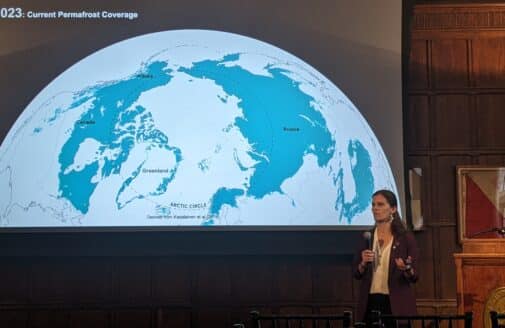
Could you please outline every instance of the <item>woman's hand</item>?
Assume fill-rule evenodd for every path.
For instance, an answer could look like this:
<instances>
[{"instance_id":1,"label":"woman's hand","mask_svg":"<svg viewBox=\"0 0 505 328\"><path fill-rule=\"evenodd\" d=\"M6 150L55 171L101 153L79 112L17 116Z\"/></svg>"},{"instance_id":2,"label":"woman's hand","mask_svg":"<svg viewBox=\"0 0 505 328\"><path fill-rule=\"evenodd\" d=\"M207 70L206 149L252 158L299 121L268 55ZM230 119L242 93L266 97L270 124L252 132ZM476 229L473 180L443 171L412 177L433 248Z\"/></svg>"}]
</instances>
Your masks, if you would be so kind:
<instances>
[{"instance_id":1,"label":"woman's hand","mask_svg":"<svg viewBox=\"0 0 505 328\"><path fill-rule=\"evenodd\" d=\"M365 271L367 263L371 262L374 260L374 256L375 256L374 252L368 249L366 249L361 252L361 262L358 266L358 270L361 274Z\"/></svg>"},{"instance_id":2,"label":"woman's hand","mask_svg":"<svg viewBox=\"0 0 505 328\"><path fill-rule=\"evenodd\" d=\"M402 271L409 271L413 268L411 267L412 259L409 255L405 261L401 258L396 258L395 261L397 268Z\"/></svg>"}]
</instances>

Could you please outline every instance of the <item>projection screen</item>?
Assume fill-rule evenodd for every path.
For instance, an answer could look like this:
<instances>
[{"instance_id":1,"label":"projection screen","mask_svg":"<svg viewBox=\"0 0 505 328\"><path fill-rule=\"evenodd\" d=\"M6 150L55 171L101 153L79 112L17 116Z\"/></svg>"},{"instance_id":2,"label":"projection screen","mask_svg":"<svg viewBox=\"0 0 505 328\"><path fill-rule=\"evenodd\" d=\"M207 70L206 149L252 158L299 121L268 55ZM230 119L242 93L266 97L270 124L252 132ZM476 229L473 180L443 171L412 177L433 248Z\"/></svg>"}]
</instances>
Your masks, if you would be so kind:
<instances>
[{"instance_id":1,"label":"projection screen","mask_svg":"<svg viewBox=\"0 0 505 328\"><path fill-rule=\"evenodd\" d=\"M3 73L0 78L2 118L0 125L0 230L31 228L43 230L63 228L131 228L174 229L218 227L224 229L352 229L373 224L370 205L371 193L383 188L393 190L403 203L404 195L401 90L401 1L322 1L154 1L142 3L118 1L100 2L30 1L0 8L0 66Z\"/></svg>"}]
</instances>

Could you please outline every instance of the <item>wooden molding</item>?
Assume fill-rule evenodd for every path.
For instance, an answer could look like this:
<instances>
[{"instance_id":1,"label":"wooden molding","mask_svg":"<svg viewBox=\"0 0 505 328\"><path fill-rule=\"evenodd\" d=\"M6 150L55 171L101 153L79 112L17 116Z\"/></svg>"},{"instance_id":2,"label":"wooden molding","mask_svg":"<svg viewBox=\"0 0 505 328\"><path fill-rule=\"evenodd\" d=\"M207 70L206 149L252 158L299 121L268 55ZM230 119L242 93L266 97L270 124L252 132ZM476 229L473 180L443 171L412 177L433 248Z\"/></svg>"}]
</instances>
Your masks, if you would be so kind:
<instances>
[{"instance_id":1,"label":"wooden molding","mask_svg":"<svg viewBox=\"0 0 505 328\"><path fill-rule=\"evenodd\" d=\"M498 256L502 256L505 262L505 239L493 238L495 239L466 239L463 243L463 252L467 254L461 254L464 255L475 253L478 254L484 254L489 257Z\"/></svg>"},{"instance_id":2,"label":"wooden molding","mask_svg":"<svg viewBox=\"0 0 505 328\"><path fill-rule=\"evenodd\" d=\"M446 308L456 308L457 306L457 300L455 299L417 299L416 303L418 308L422 307L425 308L441 309Z\"/></svg>"},{"instance_id":3,"label":"wooden molding","mask_svg":"<svg viewBox=\"0 0 505 328\"><path fill-rule=\"evenodd\" d=\"M414 9L414 18L412 22L412 31L435 30L480 30L484 29L493 30L505 30L505 4L452 4L450 5L416 5Z\"/></svg>"}]
</instances>

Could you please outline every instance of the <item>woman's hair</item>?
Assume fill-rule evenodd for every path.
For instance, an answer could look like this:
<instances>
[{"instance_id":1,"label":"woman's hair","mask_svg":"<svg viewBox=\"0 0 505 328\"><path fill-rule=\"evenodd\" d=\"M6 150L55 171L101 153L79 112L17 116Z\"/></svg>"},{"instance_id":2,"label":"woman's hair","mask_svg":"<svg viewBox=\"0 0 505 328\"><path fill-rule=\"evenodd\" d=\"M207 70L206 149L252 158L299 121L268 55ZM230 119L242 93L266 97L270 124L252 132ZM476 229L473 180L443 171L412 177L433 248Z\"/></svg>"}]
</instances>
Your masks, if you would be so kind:
<instances>
[{"instance_id":1,"label":"woman's hair","mask_svg":"<svg viewBox=\"0 0 505 328\"><path fill-rule=\"evenodd\" d=\"M398 236L404 234L407 230L398 212L398 204L397 199L394 193L389 190L383 189L375 192L372 197L378 196L376 195L381 195L385 198L387 202L391 207L395 207L397 210L393 214L393 220L391 224L391 230L393 235Z\"/></svg>"}]
</instances>

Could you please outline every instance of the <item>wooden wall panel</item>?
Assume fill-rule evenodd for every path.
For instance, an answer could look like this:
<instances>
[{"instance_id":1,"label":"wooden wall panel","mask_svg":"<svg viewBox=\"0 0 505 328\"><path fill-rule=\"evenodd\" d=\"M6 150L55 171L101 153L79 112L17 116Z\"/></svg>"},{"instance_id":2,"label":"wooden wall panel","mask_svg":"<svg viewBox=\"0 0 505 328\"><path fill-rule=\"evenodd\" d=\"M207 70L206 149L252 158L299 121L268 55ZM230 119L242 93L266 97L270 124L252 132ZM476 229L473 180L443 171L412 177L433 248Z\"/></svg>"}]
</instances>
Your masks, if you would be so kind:
<instances>
[{"instance_id":1,"label":"wooden wall panel","mask_svg":"<svg viewBox=\"0 0 505 328\"><path fill-rule=\"evenodd\" d=\"M438 263L436 263L434 269L438 271L440 276L438 287L440 291L440 297L444 299L453 298L456 293L456 272L453 254L457 252L461 252L461 248L458 244L458 241L456 225L454 219L446 225L441 225L439 228L440 242L438 258Z\"/></svg>"},{"instance_id":2,"label":"wooden wall panel","mask_svg":"<svg viewBox=\"0 0 505 328\"><path fill-rule=\"evenodd\" d=\"M19 311L4 310L0 311L0 327L21 328L25 328L27 327L28 319L28 313L24 311Z\"/></svg>"},{"instance_id":3,"label":"wooden wall panel","mask_svg":"<svg viewBox=\"0 0 505 328\"><path fill-rule=\"evenodd\" d=\"M505 155L480 155L478 159L478 164L481 165L490 165L492 166L505 165Z\"/></svg>"},{"instance_id":4,"label":"wooden wall panel","mask_svg":"<svg viewBox=\"0 0 505 328\"><path fill-rule=\"evenodd\" d=\"M33 328L46 328L44 327L64 328L68 327L69 321L69 313L65 311L45 310L36 310L38 311L33 311L29 314L28 323L28 327Z\"/></svg>"},{"instance_id":5,"label":"wooden wall panel","mask_svg":"<svg viewBox=\"0 0 505 328\"><path fill-rule=\"evenodd\" d=\"M432 64L431 69L433 80L433 85L437 88L445 89L448 88L456 88L467 87L469 84L468 73L469 75L467 49L467 41L458 39L454 40L432 40L431 49L432 56L431 59Z\"/></svg>"},{"instance_id":6,"label":"wooden wall panel","mask_svg":"<svg viewBox=\"0 0 505 328\"><path fill-rule=\"evenodd\" d=\"M319 309L317 311L318 314L340 314L344 312L345 311L352 311L355 309L351 306L347 306L343 305L342 306L324 307L326 306L319 307Z\"/></svg>"},{"instance_id":7,"label":"wooden wall panel","mask_svg":"<svg viewBox=\"0 0 505 328\"><path fill-rule=\"evenodd\" d=\"M285 259L282 261L278 261L275 266L276 267L274 285L277 290L277 298L279 302L301 302L307 300L312 300L312 290L311 267L309 262L299 257L294 257L289 259Z\"/></svg>"},{"instance_id":8,"label":"wooden wall panel","mask_svg":"<svg viewBox=\"0 0 505 328\"><path fill-rule=\"evenodd\" d=\"M409 105L406 110L406 125L408 127L405 132L406 136L406 140L408 143L408 148L414 151L419 150L428 149L430 145L430 125L431 121L429 103L429 96L411 96L409 99Z\"/></svg>"},{"instance_id":9,"label":"wooden wall panel","mask_svg":"<svg viewBox=\"0 0 505 328\"><path fill-rule=\"evenodd\" d=\"M473 69L475 76L475 84L477 87L498 88L505 88L505 38L476 38L472 40Z\"/></svg>"},{"instance_id":10,"label":"wooden wall panel","mask_svg":"<svg viewBox=\"0 0 505 328\"><path fill-rule=\"evenodd\" d=\"M434 216L438 221L455 223L457 216L456 177L456 166L470 164L472 163L472 157L463 155L457 156L448 156L439 156L434 159L434 170L436 170L436 176L433 185L435 192L434 205Z\"/></svg>"},{"instance_id":11,"label":"wooden wall panel","mask_svg":"<svg viewBox=\"0 0 505 328\"><path fill-rule=\"evenodd\" d=\"M110 323L110 316L108 312L100 310L82 310L78 311L71 311L69 318L69 326L73 328L87 328L91 327L98 328L105 328L109 327Z\"/></svg>"},{"instance_id":12,"label":"wooden wall panel","mask_svg":"<svg viewBox=\"0 0 505 328\"><path fill-rule=\"evenodd\" d=\"M229 327L232 325L231 320L231 314L229 308L205 308L197 311L194 316L194 323L196 327Z\"/></svg>"},{"instance_id":13,"label":"wooden wall panel","mask_svg":"<svg viewBox=\"0 0 505 328\"><path fill-rule=\"evenodd\" d=\"M216 258L211 257L207 258L201 258L198 262L196 272L197 275L195 288L193 292L195 296L195 302L213 306L220 305L222 306L231 304L231 272L230 274L231 263L224 258Z\"/></svg>"},{"instance_id":14,"label":"wooden wall panel","mask_svg":"<svg viewBox=\"0 0 505 328\"><path fill-rule=\"evenodd\" d=\"M476 97L477 110L478 116L477 126L478 144L480 149L484 149L488 148L495 149L505 149L505 93L503 94L494 94L480 95Z\"/></svg>"},{"instance_id":15,"label":"wooden wall panel","mask_svg":"<svg viewBox=\"0 0 505 328\"><path fill-rule=\"evenodd\" d=\"M470 148L472 143L470 101L470 97L466 95L439 95L434 98L435 113L434 114L435 120L434 124L435 128L435 148L452 149Z\"/></svg>"},{"instance_id":16,"label":"wooden wall panel","mask_svg":"<svg viewBox=\"0 0 505 328\"><path fill-rule=\"evenodd\" d=\"M113 315L113 322L112 327L117 328L149 328L153 327L152 314L150 310L140 310L131 309L129 310L116 311Z\"/></svg>"},{"instance_id":17,"label":"wooden wall panel","mask_svg":"<svg viewBox=\"0 0 505 328\"><path fill-rule=\"evenodd\" d=\"M29 298L29 265L10 259L2 259L2 263L0 273L0 304L19 304L26 303Z\"/></svg>"},{"instance_id":18,"label":"wooden wall panel","mask_svg":"<svg viewBox=\"0 0 505 328\"><path fill-rule=\"evenodd\" d=\"M425 315L448 314L452 314L456 313L456 309L457 305L455 299L443 299L435 300L418 300L418 313Z\"/></svg>"},{"instance_id":19,"label":"wooden wall panel","mask_svg":"<svg viewBox=\"0 0 505 328\"><path fill-rule=\"evenodd\" d=\"M312 307L310 306L291 306L287 305L289 306L281 306L278 311L279 314L291 314L295 313L304 314L313 314L314 312Z\"/></svg>"},{"instance_id":20,"label":"wooden wall panel","mask_svg":"<svg viewBox=\"0 0 505 328\"><path fill-rule=\"evenodd\" d=\"M454 313L456 307L455 271L453 253L461 251L457 236L456 166L472 164L505 165L505 129L501 128L505 120L505 49L505 5L496 3L476 4L467 1L463 3L415 5L410 34L409 78L406 86L408 95L405 116L407 167L430 167L430 174L425 183L431 194L422 197L430 204L425 211L432 211L425 217L426 229L415 234L422 250L420 271L433 272L433 279L421 280L415 288L419 298L418 307L420 313ZM425 129L427 123L430 127L428 137L419 138L413 131ZM425 76L420 69L426 56L427 74ZM416 117L423 117L429 114L428 123ZM430 257L424 249L432 251ZM430 99L424 102L423 97Z\"/></svg>"},{"instance_id":21,"label":"wooden wall panel","mask_svg":"<svg viewBox=\"0 0 505 328\"><path fill-rule=\"evenodd\" d=\"M352 278L352 271L348 264L348 261L337 261L333 258L322 258L313 262L312 267L312 279L313 300L316 302L332 302L336 300L346 301L348 302L354 300L352 284L347 283L342 283ZM338 276L338 280L334 278Z\"/></svg>"},{"instance_id":22,"label":"wooden wall panel","mask_svg":"<svg viewBox=\"0 0 505 328\"><path fill-rule=\"evenodd\" d=\"M169 258L161 258L152 260L152 290L153 300L162 304L171 304L188 305L191 303L192 293L192 274L193 260L189 259Z\"/></svg>"},{"instance_id":23,"label":"wooden wall panel","mask_svg":"<svg viewBox=\"0 0 505 328\"><path fill-rule=\"evenodd\" d=\"M269 259L264 259L252 256L244 256L236 261L231 270L231 287L233 299L240 304L266 304L273 299L273 280L274 274L272 269L273 265L273 261Z\"/></svg>"},{"instance_id":24,"label":"wooden wall panel","mask_svg":"<svg viewBox=\"0 0 505 328\"><path fill-rule=\"evenodd\" d=\"M118 298L118 302L123 303L130 303L134 304L138 303L147 302L151 299L151 262L137 258L125 259L118 261L116 266L117 278Z\"/></svg>"},{"instance_id":25,"label":"wooden wall panel","mask_svg":"<svg viewBox=\"0 0 505 328\"><path fill-rule=\"evenodd\" d=\"M428 88L428 42L425 40L412 40L410 47L411 49L409 59L409 86L413 89L417 89Z\"/></svg>"},{"instance_id":26,"label":"wooden wall panel","mask_svg":"<svg viewBox=\"0 0 505 328\"><path fill-rule=\"evenodd\" d=\"M433 299L436 297L435 290L435 267L434 263L435 255L433 251L434 249L432 228L428 226L421 232L415 235L419 250L419 256L418 267L420 279L418 281L414 286L417 298L422 299Z\"/></svg>"},{"instance_id":27,"label":"wooden wall panel","mask_svg":"<svg viewBox=\"0 0 505 328\"><path fill-rule=\"evenodd\" d=\"M192 324L191 311L185 308L177 308L175 309L160 309L156 315L157 327L162 328L185 328L198 327Z\"/></svg>"},{"instance_id":28,"label":"wooden wall panel","mask_svg":"<svg viewBox=\"0 0 505 328\"><path fill-rule=\"evenodd\" d=\"M32 291L33 301L43 303L79 303L108 302L112 300L113 296L113 276L112 278L113 267L111 262L104 259L90 258L64 259L60 258L55 260L41 259L33 264L31 275Z\"/></svg>"}]
</instances>

